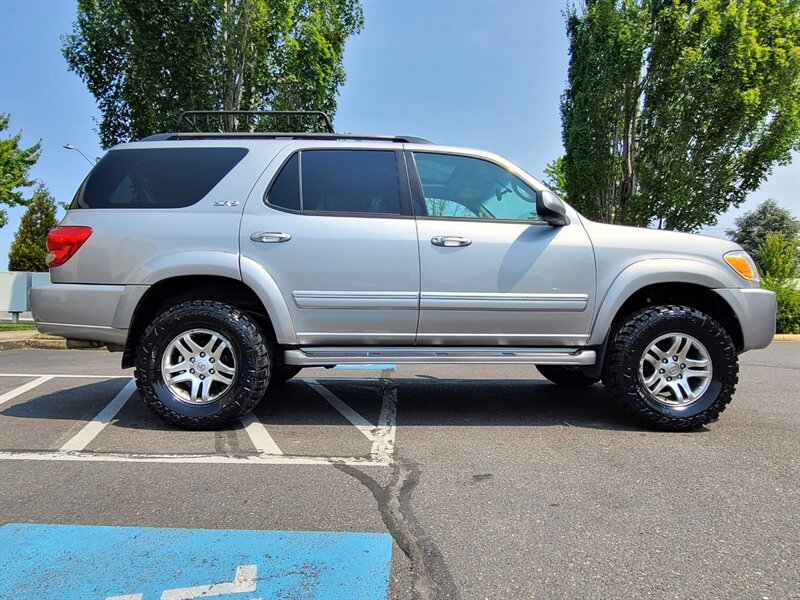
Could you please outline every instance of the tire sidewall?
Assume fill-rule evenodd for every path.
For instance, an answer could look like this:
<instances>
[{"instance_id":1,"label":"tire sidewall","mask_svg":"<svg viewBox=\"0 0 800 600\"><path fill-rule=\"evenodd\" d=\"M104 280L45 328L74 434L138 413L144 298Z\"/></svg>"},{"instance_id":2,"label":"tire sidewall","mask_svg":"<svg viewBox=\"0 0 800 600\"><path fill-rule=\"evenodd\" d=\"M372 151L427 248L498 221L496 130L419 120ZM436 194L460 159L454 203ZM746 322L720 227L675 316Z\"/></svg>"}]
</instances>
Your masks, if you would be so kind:
<instances>
[{"instance_id":1,"label":"tire sidewall","mask_svg":"<svg viewBox=\"0 0 800 600\"><path fill-rule=\"evenodd\" d=\"M657 413L672 418L685 419L698 416L714 408L722 393L736 382L731 380L730 361L736 362L735 352L731 357L733 344L723 329L714 321L696 311L684 310L681 306L667 311L663 311L647 326L640 329L632 339L625 354L623 376L628 392L637 394L638 401ZM641 358L649 346L658 338L667 334L683 334L691 336L702 344L710 355L712 370L711 382L703 394L692 403L682 407L671 407L658 402L645 389L639 378L639 369Z\"/></svg>"},{"instance_id":2,"label":"tire sidewall","mask_svg":"<svg viewBox=\"0 0 800 600\"><path fill-rule=\"evenodd\" d=\"M269 367L265 375L259 363L258 343L264 343L263 334L256 328L256 332L261 339L253 339L253 323L237 310L222 304L189 302L173 307L158 317L144 335L137 358L137 371L146 393L145 401L162 416L179 425L203 425L205 421L221 420L228 413L243 412L243 407L253 405L252 393L260 388L258 378L269 377ZM163 355L168 346L176 337L192 329L206 329L220 334L229 341L236 360L236 371L233 382L228 390L213 402L198 405L185 402L174 395L166 384L161 368Z\"/></svg>"}]
</instances>

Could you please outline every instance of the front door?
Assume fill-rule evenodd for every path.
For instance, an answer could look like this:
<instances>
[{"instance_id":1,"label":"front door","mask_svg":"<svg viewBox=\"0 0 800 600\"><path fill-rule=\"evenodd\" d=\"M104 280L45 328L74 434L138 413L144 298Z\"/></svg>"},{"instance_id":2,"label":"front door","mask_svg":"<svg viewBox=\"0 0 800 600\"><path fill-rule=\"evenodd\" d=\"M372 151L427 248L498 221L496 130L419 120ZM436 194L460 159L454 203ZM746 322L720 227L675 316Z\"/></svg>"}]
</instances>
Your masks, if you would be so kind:
<instances>
[{"instance_id":1,"label":"front door","mask_svg":"<svg viewBox=\"0 0 800 600\"><path fill-rule=\"evenodd\" d=\"M482 157L426 151L414 151L407 154L418 228L421 275L420 313L417 340L418 345L527 346L580 346L587 340L593 311L595 287L595 264L590 239L576 217L565 227L552 227L541 221L536 214L535 190L520 177L511 173L506 166Z\"/></svg>"},{"instance_id":2,"label":"front door","mask_svg":"<svg viewBox=\"0 0 800 600\"><path fill-rule=\"evenodd\" d=\"M241 254L261 264L277 284L288 306L300 344L311 345L414 344L417 323L419 286L419 258L415 224L412 216L402 151L385 147L371 149L362 143L351 149L323 149L312 144L300 148L296 144L284 150L263 176L264 181L256 187L246 206L241 227Z\"/></svg>"}]
</instances>

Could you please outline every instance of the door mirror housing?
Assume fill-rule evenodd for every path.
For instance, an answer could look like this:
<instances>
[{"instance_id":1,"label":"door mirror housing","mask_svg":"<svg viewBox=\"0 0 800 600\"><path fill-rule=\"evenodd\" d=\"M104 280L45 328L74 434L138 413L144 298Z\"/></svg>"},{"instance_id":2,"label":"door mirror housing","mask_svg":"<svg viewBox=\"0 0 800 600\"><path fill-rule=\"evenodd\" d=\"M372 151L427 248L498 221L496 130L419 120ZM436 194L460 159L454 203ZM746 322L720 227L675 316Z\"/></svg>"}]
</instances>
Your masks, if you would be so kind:
<instances>
[{"instance_id":1,"label":"door mirror housing","mask_svg":"<svg viewBox=\"0 0 800 600\"><path fill-rule=\"evenodd\" d=\"M536 193L536 208L538 217L553 227L561 227L569 224L570 221L566 213L566 207L563 201L553 192L549 190L543 190Z\"/></svg>"}]
</instances>

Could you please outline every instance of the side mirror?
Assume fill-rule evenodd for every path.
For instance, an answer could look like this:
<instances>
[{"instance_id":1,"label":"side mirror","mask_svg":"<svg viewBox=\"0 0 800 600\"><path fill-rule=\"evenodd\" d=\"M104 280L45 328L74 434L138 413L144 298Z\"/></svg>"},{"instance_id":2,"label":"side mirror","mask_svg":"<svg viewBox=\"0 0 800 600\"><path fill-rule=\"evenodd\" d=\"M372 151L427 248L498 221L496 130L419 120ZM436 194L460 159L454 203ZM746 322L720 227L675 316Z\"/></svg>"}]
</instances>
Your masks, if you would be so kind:
<instances>
[{"instance_id":1,"label":"side mirror","mask_svg":"<svg viewBox=\"0 0 800 600\"><path fill-rule=\"evenodd\" d=\"M552 226L557 227L568 225L570 221L566 213L566 207L562 200L553 192L549 190L538 191L536 197L536 208L539 218Z\"/></svg>"}]
</instances>

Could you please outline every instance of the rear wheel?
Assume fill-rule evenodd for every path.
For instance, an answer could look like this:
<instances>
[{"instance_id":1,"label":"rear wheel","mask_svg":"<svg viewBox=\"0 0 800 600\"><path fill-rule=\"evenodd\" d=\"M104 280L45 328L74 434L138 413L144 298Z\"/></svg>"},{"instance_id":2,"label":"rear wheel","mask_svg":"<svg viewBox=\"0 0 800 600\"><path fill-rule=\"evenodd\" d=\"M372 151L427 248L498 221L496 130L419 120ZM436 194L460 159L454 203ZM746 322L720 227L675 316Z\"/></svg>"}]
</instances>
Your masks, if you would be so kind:
<instances>
[{"instance_id":1,"label":"rear wheel","mask_svg":"<svg viewBox=\"0 0 800 600\"><path fill-rule=\"evenodd\" d=\"M537 369L539 373L551 382L560 386L577 388L582 387L587 387L597 383L600 379L589 377L580 370L557 365L537 365Z\"/></svg>"},{"instance_id":2,"label":"rear wheel","mask_svg":"<svg viewBox=\"0 0 800 600\"><path fill-rule=\"evenodd\" d=\"M140 394L147 406L156 414L170 423L189 429L214 429L230 425L252 409L265 393L270 377L270 345L266 336L253 319L235 307L212 301L191 301L174 306L161 313L145 331L137 352L135 376Z\"/></svg>"},{"instance_id":3,"label":"rear wheel","mask_svg":"<svg viewBox=\"0 0 800 600\"><path fill-rule=\"evenodd\" d=\"M660 430L681 431L695 429L715 420L729 403L738 380L738 361L735 346L725 329L716 321L702 312L685 306L666 305L643 309L629 316L613 336L604 368L603 381L609 392L641 423Z\"/></svg>"}]
</instances>

